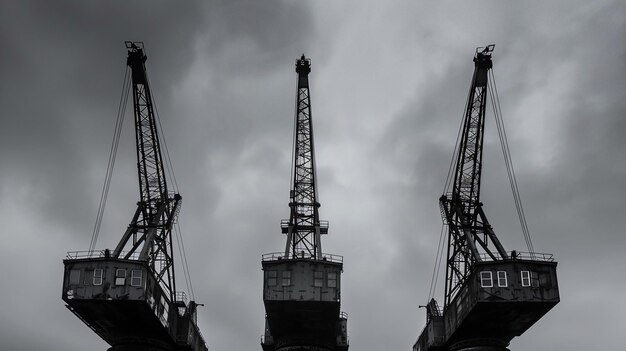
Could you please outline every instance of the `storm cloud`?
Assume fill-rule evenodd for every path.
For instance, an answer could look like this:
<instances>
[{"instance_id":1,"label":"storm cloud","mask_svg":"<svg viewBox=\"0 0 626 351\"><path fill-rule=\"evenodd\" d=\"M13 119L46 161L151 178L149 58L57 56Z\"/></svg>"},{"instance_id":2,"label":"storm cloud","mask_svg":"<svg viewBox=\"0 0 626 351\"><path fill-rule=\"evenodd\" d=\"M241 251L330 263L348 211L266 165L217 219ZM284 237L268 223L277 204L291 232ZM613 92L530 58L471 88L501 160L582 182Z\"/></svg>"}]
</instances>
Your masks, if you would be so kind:
<instances>
[{"instance_id":1,"label":"storm cloud","mask_svg":"<svg viewBox=\"0 0 626 351\"><path fill-rule=\"evenodd\" d=\"M126 66L125 40L145 42L148 74L183 202L180 219L196 300L206 305L199 310L198 323L211 350L258 350L264 323L260 255L285 247L278 222L287 216L295 91L294 60L303 53L312 59L311 92L322 218L330 221L330 234L322 239L324 251L344 255L342 310L347 311L351 350L409 350L425 324L425 311L417 307L427 302L441 225L437 200L442 192L470 82L474 48L495 42L494 72L516 172L535 249L556 255L562 302L509 347L513 350L619 349L626 341L623 326L625 281L621 279L626 241L621 223L626 174L626 6L623 1L482 1L462 2L440 1L32 1L3 1L0 7L0 200L2 287L0 295L0 350L105 350L108 346L64 307L61 297L62 261L67 251L88 249L96 214ZM483 191L485 210L506 249L524 249L491 114L487 126ZM138 197L131 117L127 115L98 248L114 247L130 220ZM443 280L440 276L436 297L442 298Z\"/></svg>"}]
</instances>

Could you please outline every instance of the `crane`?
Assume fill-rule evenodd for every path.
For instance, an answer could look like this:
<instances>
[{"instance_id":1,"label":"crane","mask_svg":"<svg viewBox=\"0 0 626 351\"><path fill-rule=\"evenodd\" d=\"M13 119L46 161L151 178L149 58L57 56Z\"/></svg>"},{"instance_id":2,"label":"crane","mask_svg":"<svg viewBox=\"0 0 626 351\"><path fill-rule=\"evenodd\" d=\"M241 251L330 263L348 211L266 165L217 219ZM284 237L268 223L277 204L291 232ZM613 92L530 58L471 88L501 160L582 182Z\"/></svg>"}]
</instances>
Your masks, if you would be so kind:
<instances>
[{"instance_id":1,"label":"crane","mask_svg":"<svg viewBox=\"0 0 626 351\"><path fill-rule=\"evenodd\" d=\"M127 65L130 70L132 90L139 190L139 200L131 221L114 250L69 252L64 262L64 273L62 298L73 313L112 347L108 351L144 350L149 351L208 351L196 322L196 302L187 300L185 295L176 291L172 238L172 229L180 209L182 198L179 193L169 192L153 100L145 66L146 58L143 43L126 41L128 52Z\"/></svg>"},{"instance_id":2,"label":"crane","mask_svg":"<svg viewBox=\"0 0 626 351\"><path fill-rule=\"evenodd\" d=\"M463 351L505 351L513 337L523 333L560 301L556 272L557 263L550 254L535 253L531 243L528 252L506 251L488 220L480 198L486 108L488 95L494 90L489 82L494 44L477 50L473 60L475 67L461 128L459 142L453 158L454 166L444 193L439 200L443 220L448 229L445 292L443 310L439 308L437 301L432 298L426 306L427 324L413 347L414 351L458 350ZM516 203L519 198L513 175L507 146L503 148ZM493 104L499 131L502 127L497 102ZM506 145L505 133L500 133L502 143Z\"/></svg>"},{"instance_id":3,"label":"crane","mask_svg":"<svg viewBox=\"0 0 626 351\"><path fill-rule=\"evenodd\" d=\"M266 324L264 337L261 344L263 351L282 351L295 350L318 351L348 351L347 328L347 315L340 311L340 276L343 270L343 257L336 255L323 253L321 247L321 235L328 233L328 221L319 220L319 206L316 179L311 105L309 89L310 60L303 55L296 61L297 84L293 164L289 206L290 210L290 217L281 221L281 233L288 235L284 252L271 253L262 255L262 269L264 273L263 297L266 314Z\"/></svg>"}]
</instances>

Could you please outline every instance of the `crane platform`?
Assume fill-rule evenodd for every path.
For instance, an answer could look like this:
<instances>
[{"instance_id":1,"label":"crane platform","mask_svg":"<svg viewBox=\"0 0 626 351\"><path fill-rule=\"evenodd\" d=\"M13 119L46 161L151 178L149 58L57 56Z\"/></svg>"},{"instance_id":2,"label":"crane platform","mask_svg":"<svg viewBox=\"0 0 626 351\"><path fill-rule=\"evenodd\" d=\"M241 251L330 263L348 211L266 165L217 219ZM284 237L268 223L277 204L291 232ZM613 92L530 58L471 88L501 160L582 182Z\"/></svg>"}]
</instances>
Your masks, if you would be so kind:
<instances>
[{"instance_id":1,"label":"crane platform","mask_svg":"<svg viewBox=\"0 0 626 351\"><path fill-rule=\"evenodd\" d=\"M183 293L177 294L177 301L171 301L157 282L157 278L150 269L147 262L134 259L121 259L111 257L108 249L103 251L69 252L64 262L64 274L62 298L72 312L111 346L110 351L142 350L151 351L208 351L195 320L195 305L193 301L187 303Z\"/></svg>"},{"instance_id":2,"label":"crane platform","mask_svg":"<svg viewBox=\"0 0 626 351\"><path fill-rule=\"evenodd\" d=\"M322 260L307 258L282 258L279 253L263 255L262 266L264 273L263 297L266 313L266 330L262 346L264 351L306 350L311 351L348 351L347 331L347 315L340 312L340 277L343 267L341 256L331 255L323 255Z\"/></svg>"}]
</instances>

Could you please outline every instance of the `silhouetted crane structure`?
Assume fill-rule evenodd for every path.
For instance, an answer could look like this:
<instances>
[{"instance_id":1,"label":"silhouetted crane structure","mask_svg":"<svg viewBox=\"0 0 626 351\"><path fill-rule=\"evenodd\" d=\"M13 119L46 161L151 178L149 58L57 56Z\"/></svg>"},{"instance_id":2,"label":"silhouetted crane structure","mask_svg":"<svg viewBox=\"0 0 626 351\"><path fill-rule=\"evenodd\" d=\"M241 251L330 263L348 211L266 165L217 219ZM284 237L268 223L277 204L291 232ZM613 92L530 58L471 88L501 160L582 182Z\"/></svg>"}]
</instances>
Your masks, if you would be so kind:
<instances>
[{"instance_id":1,"label":"silhouetted crane structure","mask_svg":"<svg viewBox=\"0 0 626 351\"><path fill-rule=\"evenodd\" d=\"M208 350L196 323L196 304L193 300L187 303L185 295L176 291L172 239L172 228L180 209L182 196L168 191L162 152L151 94L145 66L146 57L142 42L126 42L128 53L127 64L131 69L137 159L140 199L130 224L114 250L79 252L70 252L64 262L64 274L62 298L70 310L111 346L110 351L204 351Z\"/></svg>"},{"instance_id":2,"label":"silhouetted crane structure","mask_svg":"<svg viewBox=\"0 0 626 351\"><path fill-rule=\"evenodd\" d=\"M491 87L488 74L492 67L492 53L494 45L477 49L474 59L475 68L463 121L459 144L454 155L453 181L439 200L444 222L448 229L447 261L444 304L442 312L433 298L427 305L427 324L413 347L413 351L501 351L506 350L512 338L523 333L559 302L559 295L556 272L557 263L553 261L552 255L535 253L527 236L530 252L506 252L486 217L480 198L485 116L488 91ZM517 204L519 197L504 133L500 133L511 184ZM499 131L503 128L498 118L497 93L492 98ZM525 224L522 209L520 218L524 230ZM521 208L519 203L518 214Z\"/></svg>"},{"instance_id":3,"label":"silhouetted crane structure","mask_svg":"<svg viewBox=\"0 0 626 351\"><path fill-rule=\"evenodd\" d=\"M321 244L321 234L328 234L328 222L319 220L319 207L316 178L311 107L308 76L311 70L309 59L303 55L296 61L297 83L292 185L290 193L290 219L281 221L282 233L287 234L285 252L266 254L262 256L262 268L264 272L263 298L266 312L266 325L264 337L261 344L264 351L294 351L298 350L315 351L348 351L347 330L347 315L340 311L340 277L343 267L343 257L322 253Z\"/></svg>"}]
</instances>

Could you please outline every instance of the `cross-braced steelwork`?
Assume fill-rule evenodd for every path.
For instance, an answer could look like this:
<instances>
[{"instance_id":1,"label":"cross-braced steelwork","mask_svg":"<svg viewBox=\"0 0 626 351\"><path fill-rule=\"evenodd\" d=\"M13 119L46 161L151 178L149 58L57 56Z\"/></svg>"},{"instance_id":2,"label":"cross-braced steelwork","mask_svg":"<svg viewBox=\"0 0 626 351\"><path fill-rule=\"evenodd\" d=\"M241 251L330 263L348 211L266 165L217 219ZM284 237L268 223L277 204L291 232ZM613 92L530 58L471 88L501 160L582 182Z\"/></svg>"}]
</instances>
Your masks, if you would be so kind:
<instances>
[{"instance_id":1,"label":"cross-braced steelwork","mask_svg":"<svg viewBox=\"0 0 626 351\"><path fill-rule=\"evenodd\" d=\"M445 304L447 306L469 275L471 267L475 261L481 261L481 252L485 253L493 260L506 259L507 255L492 229L482 209L482 205L480 201L480 188L484 132L485 112L487 99L488 71L492 68L491 53L494 47L491 45L476 53L474 60L475 68L463 123L460 143L457 152L454 179L451 193L443 195L440 199L440 205L444 219L449 231ZM488 247L490 240L496 248L496 252L492 252Z\"/></svg>"},{"instance_id":2,"label":"cross-braced steelwork","mask_svg":"<svg viewBox=\"0 0 626 351\"><path fill-rule=\"evenodd\" d=\"M287 233L287 242L285 252L285 257L322 259L322 255L320 235L326 233L328 228L327 222L320 223L318 210L320 206L317 196L313 134L308 76L310 72L310 60L303 56L296 61L296 70L298 74L296 104L294 143L292 188L290 192L290 220L283 220L281 224L284 233Z\"/></svg>"},{"instance_id":3,"label":"cross-braced steelwork","mask_svg":"<svg viewBox=\"0 0 626 351\"><path fill-rule=\"evenodd\" d=\"M127 63L132 72L132 81L137 151L140 198L136 212L127 230L113 253L113 257L127 259L138 256L138 260L147 260L164 290L169 295L170 301L175 301L175 281L174 274L171 229L177 215L181 201L181 195L168 193L164 167L153 104L145 67L146 56L144 52L142 43L132 42L126 42L128 53Z\"/></svg>"},{"instance_id":4,"label":"cross-braced steelwork","mask_svg":"<svg viewBox=\"0 0 626 351\"><path fill-rule=\"evenodd\" d=\"M485 122L485 113L488 95L493 106L496 123L518 212L522 211L501 117L495 84L489 79L493 77L491 55L495 45L491 45L476 50L474 58L475 67L466 107L451 166L439 204L444 222L448 229L445 293L444 309L440 311L435 300L431 299L427 306L427 323L413 347L413 351L509 351L507 347L513 338L521 335L560 301L556 273L556 264L550 255L536 254L529 244L529 254L512 251L507 253L494 232L485 214L480 198ZM520 220L524 229L523 214ZM431 284L431 294L436 290ZM438 252L437 263L441 257Z\"/></svg>"}]
</instances>

